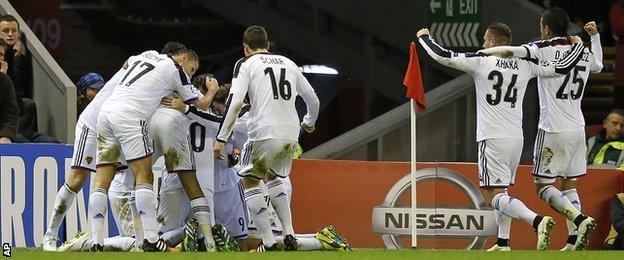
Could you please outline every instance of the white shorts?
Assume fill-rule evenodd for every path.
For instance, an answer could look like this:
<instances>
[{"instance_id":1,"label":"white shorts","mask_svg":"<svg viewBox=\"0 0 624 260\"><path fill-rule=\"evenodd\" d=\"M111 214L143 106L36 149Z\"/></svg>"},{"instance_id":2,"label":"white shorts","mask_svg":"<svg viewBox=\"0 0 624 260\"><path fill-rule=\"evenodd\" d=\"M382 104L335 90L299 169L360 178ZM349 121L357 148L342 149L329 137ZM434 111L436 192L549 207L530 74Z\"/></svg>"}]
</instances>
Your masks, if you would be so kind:
<instances>
[{"instance_id":1,"label":"white shorts","mask_svg":"<svg viewBox=\"0 0 624 260\"><path fill-rule=\"evenodd\" d=\"M72 160L72 164L71 168L81 168L90 171L95 172L96 167L97 139L97 135L95 131L80 121L78 121L76 125L75 132L75 140L73 153Z\"/></svg>"},{"instance_id":2,"label":"white shorts","mask_svg":"<svg viewBox=\"0 0 624 260\"><path fill-rule=\"evenodd\" d=\"M149 130L150 136L154 142L154 157L159 157L164 155L165 159L165 167L169 173L175 173L183 171L196 171L195 158L191 147L188 126L188 119L186 115L182 114L175 116L163 111L164 108L158 108L155 112L150 120Z\"/></svg>"},{"instance_id":3,"label":"white shorts","mask_svg":"<svg viewBox=\"0 0 624 260\"><path fill-rule=\"evenodd\" d=\"M486 139L478 142L478 162L479 183L480 187L499 187L503 188L514 184L516 172L520 159L522 151L523 143L523 139L501 138L494 138L492 139Z\"/></svg>"},{"instance_id":4,"label":"white shorts","mask_svg":"<svg viewBox=\"0 0 624 260\"><path fill-rule=\"evenodd\" d=\"M533 175L537 177L553 179L554 178L574 178L582 176L586 174L586 163L587 146L585 142L585 131L552 133L539 129L536 138L534 154L534 166Z\"/></svg>"},{"instance_id":5,"label":"white shorts","mask_svg":"<svg viewBox=\"0 0 624 260\"><path fill-rule=\"evenodd\" d=\"M130 118L126 115L121 115L106 111L102 111L98 118L97 149L98 147L98 166L103 165L110 165L123 162L124 157L129 162L147 157L153 153L152 144L148 131L148 122L137 118Z\"/></svg>"},{"instance_id":6,"label":"white shorts","mask_svg":"<svg viewBox=\"0 0 624 260\"><path fill-rule=\"evenodd\" d=\"M241 153L240 160L241 167L237 175L244 177L246 176L259 179L263 179L269 171L275 175L283 178L289 176L291 169L293 156L297 142L292 140L268 139L269 140L253 141L248 141L245 145Z\"/></svg>"},{"instance_id":7,"label":"white shorts","mask_svg":"<svg viewBox=\"0 0 624 260\"><path fill-rule=\"evenodd\" d=\"M108 191L108 197L111 207L112 213L116 222L118 231L120 236L125 237L130 237L134 235L133 221L132 216L131 206L129 200L130 196L131 196L130 192L124 192Z\"/></svg>"},{"instance_id":8,"label":"white shorts","mask_svg":"<svg viewBox=\"0 0 624 260\"><path fill-rule=\"evenodd\" d=\"M248 230L247 226L248 220L247 211L244 202L243 191L244 189L241 181L235 186L230 189L215 193L214 195L215 211L215 224L221 224L229 231L231 236L238 239L245 238L248 236Z\"/></svg>"}]
</instances>

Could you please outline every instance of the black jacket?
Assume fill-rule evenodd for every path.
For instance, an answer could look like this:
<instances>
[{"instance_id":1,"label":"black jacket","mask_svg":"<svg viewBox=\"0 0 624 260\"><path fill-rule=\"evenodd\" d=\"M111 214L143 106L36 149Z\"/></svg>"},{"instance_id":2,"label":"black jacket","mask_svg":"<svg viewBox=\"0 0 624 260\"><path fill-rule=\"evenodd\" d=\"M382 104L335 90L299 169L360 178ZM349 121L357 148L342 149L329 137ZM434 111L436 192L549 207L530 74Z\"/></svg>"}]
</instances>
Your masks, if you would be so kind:
<instances>
[{"instance_id":1,"label":"black jacket","mask_svg":"<svg viewBox=\"0 0 624 260\"><path fill-rule=\"evenodd\" d=\"M26 98L33 99L33 89L32 66L32 62L31 55L27 49L24 50L24 54L14 58L15 53L12 47L7 45L5 56L5 60L8 64L8 68L7 73L13 82L16 92L16 96L18 99L22 98ZM23 47L26 48L26 42L27 41L23 40Z\"/></svg>"},{"instance_id":2,"label":"black jacket","mask_svg":"<svg viewBox=\"0 0 624 260\"><path fill-rule=\"evenodd\" d=\"M0 72L0 137L7 137L11 139L11 140L15 140L15 135L17 134L19 122L19 108L18 108L15 90L12 82L10 78L5 74Z\"/></svg>"}]
</instances>

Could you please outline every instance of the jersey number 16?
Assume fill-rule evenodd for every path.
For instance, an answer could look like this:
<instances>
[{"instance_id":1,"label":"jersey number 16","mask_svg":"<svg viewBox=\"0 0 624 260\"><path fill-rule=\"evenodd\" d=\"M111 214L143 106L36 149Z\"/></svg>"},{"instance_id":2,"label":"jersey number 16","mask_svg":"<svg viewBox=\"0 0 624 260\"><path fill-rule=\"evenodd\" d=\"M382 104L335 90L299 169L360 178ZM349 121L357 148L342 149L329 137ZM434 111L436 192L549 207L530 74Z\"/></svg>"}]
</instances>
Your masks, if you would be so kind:
<instances>
[{"instance_id":1,"label":"jersey number 16","mask_svg":"<svg viewBox=\"0 0 624 260\"><path fill-rule=\"evenodd\" d=\"M281 67L280 74L280 79L278 83L276 80L275 74L272 67L267 67L264 71L265 75L268 74L271 80L273 97L274 99L278 99L280 97L285 100L289 100L292 94L291 89L291 83L285 79L286 75L286 69Z\"/></svg>"}]
</instances>

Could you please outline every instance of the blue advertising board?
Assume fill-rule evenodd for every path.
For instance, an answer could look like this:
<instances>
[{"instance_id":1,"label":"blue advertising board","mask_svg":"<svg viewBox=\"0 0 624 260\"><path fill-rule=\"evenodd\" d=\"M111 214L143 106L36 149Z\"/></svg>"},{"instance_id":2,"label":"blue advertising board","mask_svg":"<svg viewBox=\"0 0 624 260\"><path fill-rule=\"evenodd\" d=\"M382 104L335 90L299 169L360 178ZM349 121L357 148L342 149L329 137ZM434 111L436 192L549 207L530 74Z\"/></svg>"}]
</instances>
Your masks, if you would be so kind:
<instances>
[{"instance_id":1,"label":"blue advertising board","mask_svg":"<svg viewBox=\"0 0 624 260\"><path fill-rule=\"evenodd\" d=\"M0 239L2 243L8 243L17 247L40 247L46 229L57 191L63 184L71 165L73 146L62 144L0 144ZM77 195L75 202L68 210L66 218L59 232L59 237L62 241L72 237L79 231L89 232L90 228L88 222L88 198L94 177L89 180ZM112 216L109 209L108 224L109 236L116 236L118 232ZM159 176L155 176L156 181Z\"/></svg>"}]
</instances>

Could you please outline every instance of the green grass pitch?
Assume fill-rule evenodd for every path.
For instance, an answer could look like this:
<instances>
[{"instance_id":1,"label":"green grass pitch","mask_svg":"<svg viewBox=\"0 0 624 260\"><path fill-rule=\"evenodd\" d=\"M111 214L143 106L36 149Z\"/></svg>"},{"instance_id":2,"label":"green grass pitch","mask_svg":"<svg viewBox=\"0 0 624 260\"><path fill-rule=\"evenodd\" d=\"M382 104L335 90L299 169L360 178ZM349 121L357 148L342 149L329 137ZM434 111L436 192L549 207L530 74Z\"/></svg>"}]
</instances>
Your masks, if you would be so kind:
<instances>
[{"instance_id":1,"label":"green grass pitch","mask_svg":"<svg viewBox=\"0 0 624 260\"><path fill-rule=\"evenodd\" d=\"M43 252L39 249L15 249L12 253L12 257L3 259L30 259L35 260L44 259L81 260L85 259L90 260L110 259L119 260L148 260L171 259L182 259L195 260L208 258L213 259L251 259L255 260L268 259L352 259L356 260L375 259L392 259L441 260L472 259L485 260L489 259L502 260L514 259L531 260L545 259L550 260L599 259L624 259L624 251L585 251L581 252L535 251L490 252L480 251L448 250L388 250L362 249L349 252L282 252L246 253L242 252L234 253L180 253L176 254L158 253L105 252L101 253L78 252L66 253Z\"/></svg>"}]
</instances>

